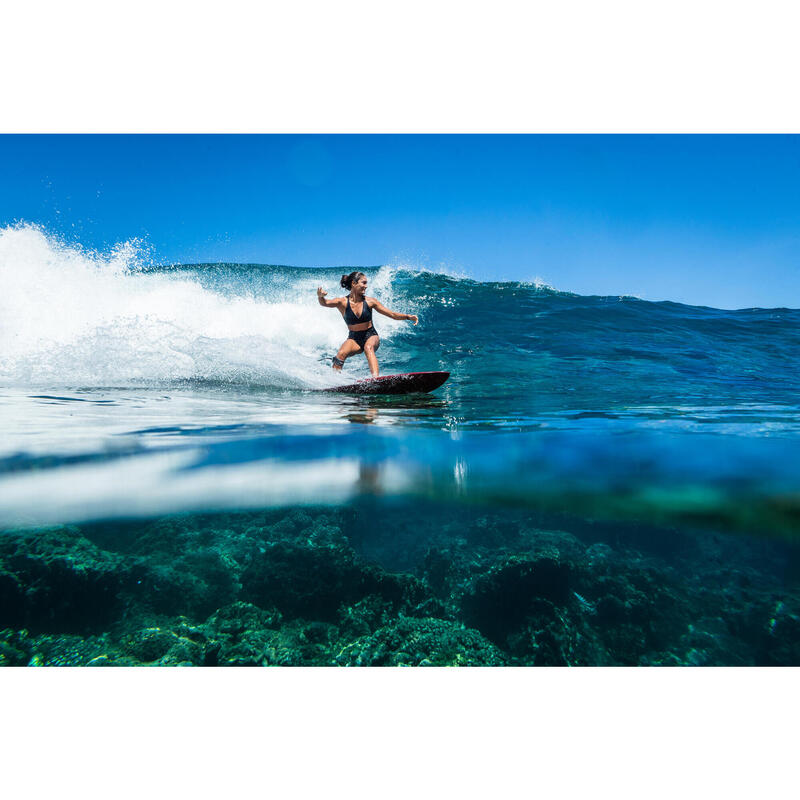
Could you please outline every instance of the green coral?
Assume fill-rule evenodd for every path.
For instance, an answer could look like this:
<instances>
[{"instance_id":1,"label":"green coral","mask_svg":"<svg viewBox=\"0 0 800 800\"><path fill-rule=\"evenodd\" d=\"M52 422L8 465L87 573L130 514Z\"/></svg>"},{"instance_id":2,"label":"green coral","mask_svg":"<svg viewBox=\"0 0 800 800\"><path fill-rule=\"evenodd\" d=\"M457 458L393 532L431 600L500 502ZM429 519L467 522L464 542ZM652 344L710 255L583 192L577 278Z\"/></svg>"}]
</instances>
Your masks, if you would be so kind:
<instances>
[{"instance_id":1,"label":"green coral","mask_svg":"<svg viewBox=\"0 0 800 800\"><path fill-rule=\"evenodd\" d=\"M771 545L718 537L616 529L584 523L581 534L546 529L525 512L428 508L385 506L375 499L375 508L270 510L238 514L181 515L141 522L119 522L4 533L0 546L0 665L205 665L413 665L800 664L800 595L796 582L775 583L786 558ZM371 525L377 509L382 524Z\"/></svg>"},{"instance_id":2,"label":"green coral","mask_svg":"<svg viewBox=\"0 0 800 800\"><path fill-rule=\"evenodd\" d=\"M380 628L376 631L344 646L336 657L336 664L352 666L471 666L503 665L508 662L501 652L478 632L457 623L433 618L412 618L401 615L390 624Z\"/></svg>"}]
</instances>

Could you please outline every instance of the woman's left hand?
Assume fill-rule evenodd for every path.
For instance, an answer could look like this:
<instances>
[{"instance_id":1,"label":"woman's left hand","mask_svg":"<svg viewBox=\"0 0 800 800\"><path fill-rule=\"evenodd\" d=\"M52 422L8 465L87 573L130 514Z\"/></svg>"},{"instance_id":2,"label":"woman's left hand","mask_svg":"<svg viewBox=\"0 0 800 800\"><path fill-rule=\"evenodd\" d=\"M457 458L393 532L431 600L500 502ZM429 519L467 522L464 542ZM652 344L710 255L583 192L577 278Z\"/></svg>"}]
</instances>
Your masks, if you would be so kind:
<instances>
[{"instance_id":1,"label":"woman's left hand","mask_svg":"<svg viewBox=\"0 0 800 800\"><path fill-rule=\"evenodd\" d=\"M417 325L418 321L418 317L415 315L408 315L408 320L413 322L414 325Z\"/></svg>"}]
</instances>

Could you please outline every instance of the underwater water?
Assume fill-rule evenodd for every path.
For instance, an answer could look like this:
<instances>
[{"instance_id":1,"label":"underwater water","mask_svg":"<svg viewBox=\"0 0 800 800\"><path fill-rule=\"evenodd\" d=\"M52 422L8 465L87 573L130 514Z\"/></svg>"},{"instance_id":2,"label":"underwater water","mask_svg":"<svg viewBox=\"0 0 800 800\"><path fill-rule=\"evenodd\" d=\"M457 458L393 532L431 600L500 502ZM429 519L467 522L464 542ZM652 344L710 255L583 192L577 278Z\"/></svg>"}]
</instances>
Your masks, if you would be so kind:
<instances>
[{"instance_id":1,"label":"underwater water","mask_svg":"<svg viewBox=\"0 0 800 800\"><path fill-rule=\"evenodd\" d=\"M130 246L102 255L63 244L39 229L22 226L0 230L0 664L582 665L739 665L800 663L800 485L799 328L796 308L723 310L623 297L585 297L534 284L484 282L397 266L366 269L370 293L392 310L419 315L418 327L374 314L382 373L447 369L451 379L432 395L362 397L316 391L369 375L364 356L352 357L338 376L329 363L347 333L339 312L317 305L317 285L336 297L343 268L308 269L238 264L156 266Z\"/></svg>"}]
</instances>

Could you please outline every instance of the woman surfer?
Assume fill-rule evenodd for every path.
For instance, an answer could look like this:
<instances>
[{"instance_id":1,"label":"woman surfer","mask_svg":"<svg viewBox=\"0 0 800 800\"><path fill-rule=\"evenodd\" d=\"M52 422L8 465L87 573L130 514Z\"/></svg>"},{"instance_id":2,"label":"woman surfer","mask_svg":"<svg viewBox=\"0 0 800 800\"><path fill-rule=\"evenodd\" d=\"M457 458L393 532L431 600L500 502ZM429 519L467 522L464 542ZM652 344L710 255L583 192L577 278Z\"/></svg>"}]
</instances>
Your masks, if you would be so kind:
<instances>
[{"instance_id":1,"label":"woman surfer","mask_svg":"<svg viewBox=\"0 0 800 800\"><path fill-rule=\"evenodd\" d=\"M341 286L349 291L349 296L326 300L327 293L320 286L317 290L319 304L330 308L337 307L344 318L350 332L348 338L342 345L332 362L332 367L340 372L347 357L361 352L365 353L372 376L379 377L379 367L375 352L379 347L380 339L372 324L372 310L396 320L410 320L416 325L418 321L417 315L403 314L389 310L374 298L366 296L367 278L363 272L355 271L347 275L343 275L340 282Z\"/></svg>"}]
</instances>

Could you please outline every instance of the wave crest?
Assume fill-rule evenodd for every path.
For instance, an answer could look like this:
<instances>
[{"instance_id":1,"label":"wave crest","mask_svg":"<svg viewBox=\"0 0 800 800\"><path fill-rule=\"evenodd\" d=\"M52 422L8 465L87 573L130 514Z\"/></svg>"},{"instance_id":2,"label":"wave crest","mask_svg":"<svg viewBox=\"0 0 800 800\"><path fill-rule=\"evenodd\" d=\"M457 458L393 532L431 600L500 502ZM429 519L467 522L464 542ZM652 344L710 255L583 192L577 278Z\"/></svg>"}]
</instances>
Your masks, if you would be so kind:
<instances>
[{"instance_id":1,"label":"wave crest","mask_svg":"<svg viewBox=\"0 0 800 800\"><path fill-rule=\"evenodd\" d=\"M105 254L67 244L34 225L17 225L0 231L0 380L11 385L125 386L194 379L245 382L271 386L313 386L330 381L330 375L320 369L320 364L342 341L341 321L330 314L316 314L316 298L309 287L293 285L291 293L275 289L271 298L226 293L204 286L190 273L149 270L146 250L135 239L118 245Z\"/></svg>"}]
</instances>

